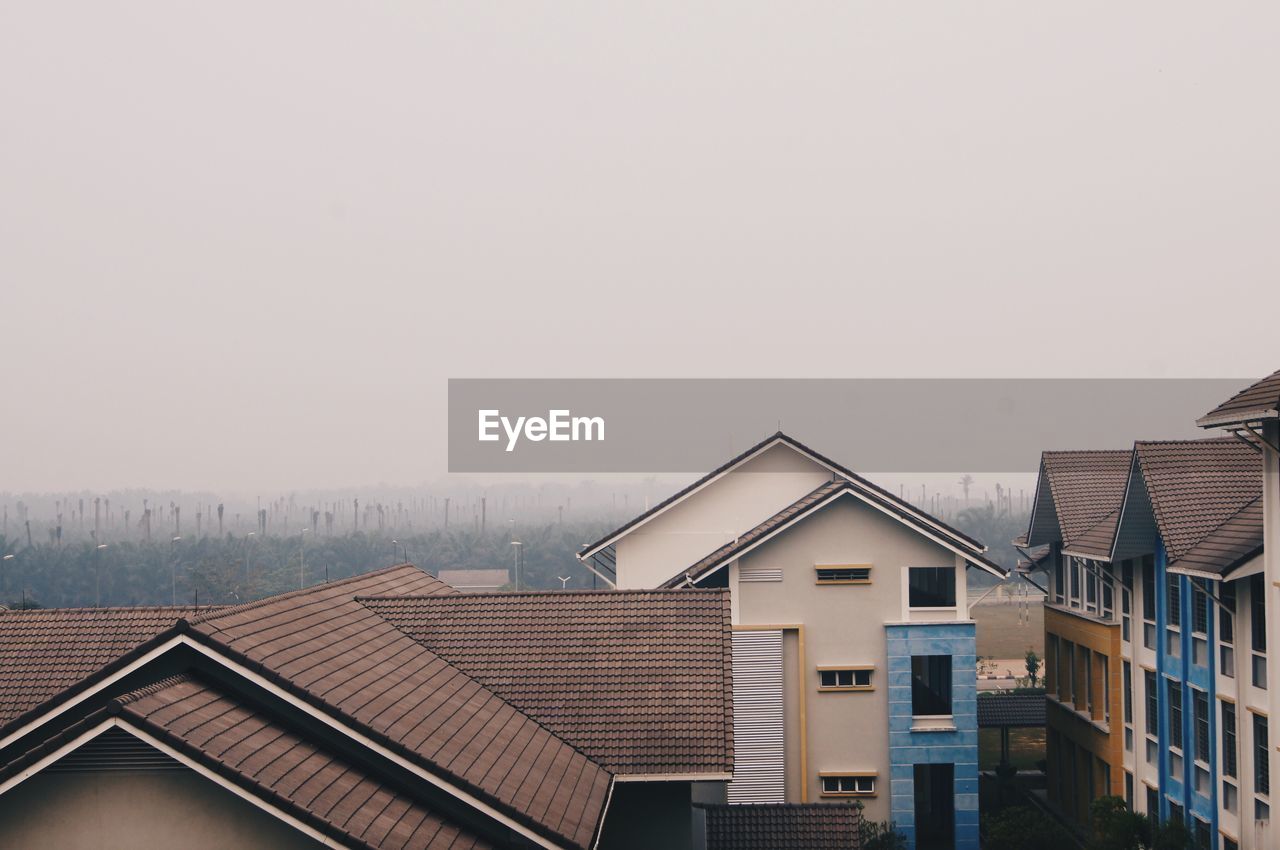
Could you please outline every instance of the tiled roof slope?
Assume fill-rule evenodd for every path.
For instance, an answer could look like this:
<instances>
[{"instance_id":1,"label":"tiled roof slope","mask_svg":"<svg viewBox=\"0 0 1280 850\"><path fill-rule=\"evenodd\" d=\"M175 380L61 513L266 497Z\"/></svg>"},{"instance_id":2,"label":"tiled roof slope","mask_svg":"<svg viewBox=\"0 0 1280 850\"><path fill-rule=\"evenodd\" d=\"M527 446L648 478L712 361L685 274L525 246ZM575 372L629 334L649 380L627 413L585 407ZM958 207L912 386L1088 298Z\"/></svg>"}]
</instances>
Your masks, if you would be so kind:
<instances>
[{"instance_id":1,"label":"tiled roof slope","mask_svg":"<svg viewBox=\"0 0 1280 850\"><path fill-rule=\"evenodd\" d=\"M1213 574L1224 576L1237 566L1259 554L1262 550L1264 540L1262 498L1258 497L1221 524L1169 565L1170 570Z\"/></svg>"},{"instance_id":2,"label":"tiled roof slope","mask_svg":"<svg viewBox=\"0 0 1280 850\"><path fill-rule=\"evenodd\" d=\"M1275 418L1280 410L1280 370L1244 389L1203 416L1196 423L1202 427L1213 427L1225 425L1237 424L1269 418Z\"/></svg>"},{"instance_id":3,"label":"tiled roof slope","mask_svg":"<svg viewBox=\"0 0 1280 850\"><path fill-rule=\"evenodd\" d=\"M979 728L1020 727L1041 727L1046 725L1046 701L1044 694L988 694L979 696L977 700L977 717Z\"/></svg>"},{"instance_id":4,"label":"tiled roof slope","mask_svg":"<svg viewBox=\"0 0 1280 850\"><path fill-rule=\"evenodd\" d=\"M861 847L860 832L862 817L853 804L755 804L751 805L717 805L704 807L706 812L707 850L857 850Z\"/></svg>"},{"instance_id":5,"label":"tiled roof slope","mask_svg":"<svg viewBox=\"0 0 1280 850\"><path fill-rule=\"evenodd\" d=\"M820 486L754 527L741 534L734 540L720 547L662 584L666 588L678 587L700 580L707 571L736 557L774 532L820 508L833 498L845 493L858 492L857 485L847 479L837 478ZM1002 577L1008 572L984 556L976 549L965 547L965 557L970 561ZM871 495L872 501L914 526L920 527L911 515L901 510L898 503L881 500Z\"/></svg>"},{"instance_id":6,"label":"tiled roof slope","mask_svg":"<svg viewBox=\"0 0 1280 850\"><path fill-rule=\"evenodd\" d=\"M173 626L182 618L196 615L196 609L188 607L65 609L37 609L0 612L0 727L39 706Z\"/></svg>"},{"instance_id":7,"label":"tiled roof slope","mask_svg":"<svg viewBox=\"0 0 1280 850\"><path fill-rule=\"evenodd\" d=\"M1047 451L1042 454L1042 464L1058 518L1064 548L1073 549L1079 540L1087 548L1093 549L1108 534L1104 521L1111 517L1110 532L1114 536L1115 523L1124 495L1132 458L1131 450L1098 450L1094 451ZM1101 554L1109 553L1111 540L1107 538Z\"/></svg>"},{"instance_id":8,"label":"tiled roof slope","mask_svg":"<svg viewBox=\"0 0 1280 850\"><path fill-rule=\"evenodd\" d=\"M1109 514L1094 526L1077 537L1068 545L1064 546L1064 551L1068 554L1094 558L1104 560L1109 559L1118 525L1120 510L1116 509Z\"/></svg>"},{"instance_id":9,"label":"tiled roof slope","mask_svg":"<svg viewBox=\"0 0 1280 850\"><path fill-rule=\"evenodd\" d=\"M1177 561L1203 539L1261 494L1262 459L1255 449L1232 437L1199 440L1139 442L1134 445L1138 464L1149 495L1154 517L1170 561Z\"/></svg>"},{"instance_id":10,"label":"tiled roof slope","mask_svg":"<svg viewBox=\"0 0 1280 850\"><path fill-rule=\"evenodd\" d=\"M191 636L207 642L307 702L556 842L588 847L603 813L612 776L604 769L461 670L357 601L357 595L453 595L453 588L407 564L275 597L192 621Z\"/></svg>"},{"instance_id":11,"label":"tiled roof slope","mask_svg":"<svg viewBox=\"0 0 1280 850\"><path fill-rule=\"evenodd\" d=\"M285 808L291 814L346 845L387 850L480 850L491 845L355 766L305 740L267 716L200 680L185 676L165 681L117 699L115 708L122 717L247 790Z\"/></svg>"},{"instance_id":12,"label":"tiled roof slope","mask_svg":"<svg viewBox=\"0 0 1280 850\"><path fill-rule=\"evenodd\" d=\"M470 594L423 598L361 598L363 603L614 772L621 774L723 774L732 772L731 630L728 592L721 590L656 590Z\"/></svg>"}]
</instances>

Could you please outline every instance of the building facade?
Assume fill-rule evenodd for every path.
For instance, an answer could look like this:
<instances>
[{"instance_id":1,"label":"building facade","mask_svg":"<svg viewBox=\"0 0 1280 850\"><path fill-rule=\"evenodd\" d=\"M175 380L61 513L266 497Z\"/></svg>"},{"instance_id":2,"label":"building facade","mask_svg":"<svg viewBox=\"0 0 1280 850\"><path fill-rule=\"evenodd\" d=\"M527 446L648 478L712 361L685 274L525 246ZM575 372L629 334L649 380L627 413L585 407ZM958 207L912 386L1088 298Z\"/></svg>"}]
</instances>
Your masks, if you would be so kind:
<instances>
[{"instance_id":1,"label":"building facade","mask_svg":"<svg viewBox=\"0 0 1280 850\"><path fill-rule=\"evenodd\" d=\"M1275 605L1277 579L1263 542L1276 528L1278 479L1276 410L1280 408L1280 377L1274 375L1209 413L1199 424L1234 431L1233 436L1181 441L1139 441L1130 452L1046 452L1030 531L1019 543L1048 546L1049 600L1046 612L1046 653L1049 712L1048 754L1050 799L1067 816L1084 823L1091 800L1108 793L1123 796L1135 811L1184 822L1202 847L1226 850L1273 848L1271 776L1278 765L1272 717L1278 717L1277 668L1268 650L1280 637L1267 609ZM1087 535L1055 515L1065 504L1066 512L1100 518ZM1127 473L1118 503L1112 482L1119 455L1127 456ZM1079 466L1075 477L1054 474L1068 456Z\"/></svg>"},{"instance_id":2,"label":"building facade","mask_svg":"<svg viewBox=\"0 0 1280 850\"><path fill-rule=\"evenodd\" d=\"M863 802L868 819L893 820L917 848L977 848L978 798L975 629L967 607L967 570L972 567L1003 578L1003 570L982 555L985 547L781 433L773 436L583 551L579 558L602 578L621 587L729 587L734 638L734 778L727 789L730 803Z\"/></svg>"}]
</instances>

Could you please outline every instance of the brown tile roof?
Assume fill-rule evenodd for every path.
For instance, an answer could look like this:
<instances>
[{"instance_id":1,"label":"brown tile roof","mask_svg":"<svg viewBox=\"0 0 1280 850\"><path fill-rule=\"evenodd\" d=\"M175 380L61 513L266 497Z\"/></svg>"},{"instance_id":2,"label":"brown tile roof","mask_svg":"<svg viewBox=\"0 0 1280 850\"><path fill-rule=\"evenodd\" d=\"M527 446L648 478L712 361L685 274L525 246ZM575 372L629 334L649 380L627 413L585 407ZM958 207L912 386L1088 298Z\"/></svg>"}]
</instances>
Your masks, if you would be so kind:
<instances>
[{"instance_id":1,"label":"brown tile roof","mask_svg":"<svg viewBox=\"0 0 1280 850\"><path fill-rule=\"evenodd\" d=\"M1262 461L1257 450L1232 437L1199 440L1136 442L1137 463L1150 498L1154 518L1170 562L1179 560L1212 532L1261 495Z\"/></svg>"},{"instance_id":2,"label":"brown tile roof","mask_svg":"<svg viewBox=\"0 0 1280 850\"><path fill-rule=\"evenodd\" d=\"M553 841L588 847L602 818L612 778L609 772L434 652L355 600L357 596L453 594L453 588L407 564L229 609L191 622L190 635L265 677L292 694Z\"/></svg>"},{"instance_id":3,"label":"brown tile roof","mask_svg":"<svg viewBox=\"0 0 1280 850\"><path fill-rule=\"evenodd\" d=\"M1042 486L1048 486L1061 535L1062 547L1078 554L1109 557L1132 460L1132 450L1098 450L1094 451L1047 451L1042 454ZM1032 515L1031 525L1044 528L1038 517ZM1050 542L1037 535L1036 544Z\"/></svg>"},{"instance_id":4,"label":"brown tile roof","mask_svg":"<svg viewBox=\"0 0 1280 850\"><path fill-rule=\"evenodd\" d=\"M583 549L578 557L584 557L607 546L613 539L621 536L651 517L684 498L702 486L775 442L784 444L828 467L854 484L861 490L905 517L911 517L913 522L931 525L956 544L980 553L987 549L984 544L914 506L876 484L817 452L789 435L778 431L723 464L674 494Z\"/></svg>"},{"instance_id":5,"label":"brown tile roof","mask_svg":"<svg viewBox=\"0 0 1280 850\"><path fill-rule=\"evenodd\" d=\"M284 727L272 718L196 678L181 675L116 699L113 711L223 777L282 808L304 822L348 846L426 850L464 850L492 846L401 791Z\"/></svg>"},{"instance_id":6,"label":"brown tile roof","mask_svg":"<svg viewBox=\"0 0 1280 850\"><path fill-rule=\"evenodd\" d=\"M858 808L851 804L769 804L704 806L706 814L707 850L857 850L861 845L860 829L863 822Z\"/></svg>"},{"instance_id":7,"label":"brown tile roof","mask_svg":"<svg viewBox=\"0 0 1280 850\"><path fill-rule=\"evenodd\" d=\"M1042 694L980 694L977 699L977 718L979 728L1027 728L1042 727L1046 725L1046 697Z\"/></svg>"},{"instance_id":8,"label":"brown tile roof","mask_svg":"<svg viewBox=\"0 0 1280 850\"><path fill-rule=\"evenodd\" d=\"M655 590L470 594L427 598L361 598L363 603L605 766L619 774L723 774L732 772L731 624L727 590Z\"/></svg>"},{"instance_id":9,"label":"brown tile roof","mask_svg":"<svg viewBox=\"0 0 1280 850\"><path fill-rule=\"evenodd\" d=\"M735 558L770 535L824 506L831 499L844 494L857 492L866 496L855 483L841 477L820 486L754 527L741 534L734 540L717 549L666 581L662 586L668 588L678 587L701 580L707 572ZM964 550L966 559L1003 577L1007 571L982 555L980 551L966 546ZM922 526L911 515L901 510L899 504L886 502L872 496L871 500L918 529Z\"/></svg>"},{"instance_id":10,"label":"brown tile roof","mask_svg":"<svg viewBox=\"0 0 1280 850\"><path fill-rule=\"evenodd\" d=\"M1191 547L1179 559L1169 564L1169 569L1176 572L1206 573L1225 576L1237 567L1261 553L1264 543L1262 497L1254 499Z\"/></svg>"},{"instance_id":11,"label":"brown tile roof","mask_svg":"<svg viewBox=\"0 0 1280 850\"><path fill-rule=\"evenodd\" d=\"M179 619L195 615L196 609L189 607L66 609L33 609L0 612L0 729L30 712L101 670L127 653L175 626Z\"/></svg>"},{"instance_id":12,"label":"brown tile roof","mask_svg":"<svg viewBox=\"0 0 1280 850\"><path fill-rule=\"evenodd\" d=\"M1216 427L1276 418L1280 408L1280 370L1244 389L1203 416L1196 423L1201 427Z\"/></svg>"}]
</instances>

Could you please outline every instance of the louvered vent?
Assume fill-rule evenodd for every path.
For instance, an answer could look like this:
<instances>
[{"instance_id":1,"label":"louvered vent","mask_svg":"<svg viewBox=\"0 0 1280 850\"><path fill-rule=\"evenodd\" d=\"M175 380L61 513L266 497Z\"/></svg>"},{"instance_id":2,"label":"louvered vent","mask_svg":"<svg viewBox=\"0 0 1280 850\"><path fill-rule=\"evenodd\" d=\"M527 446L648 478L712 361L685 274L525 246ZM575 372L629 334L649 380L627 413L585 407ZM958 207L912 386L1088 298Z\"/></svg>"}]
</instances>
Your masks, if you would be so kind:
<instances>
[{"instance_id":1,"label":"louvered vent","mask_svg":"<svg viewBox=\"0 0 1280 850\"><path fill-rule=\"evenodd\" d=\"M46 768L47 772L151 771L165 770L186 770L182 764L129 733L117 728L112 728L73 751Z\"/></svg>"},{"instance_id":2,"label":"louvered vent","mask_svg":"<svg viewBox=\"0 0 1280 850\"><path fill-rule=\"evenodd\" d=\"M738 578L739 582L781 582L783 577L781 568L770 568L754 566L752 567L740 567L738 573Z\"/></svg>"},{"instance_id":3,"label":"louvered vent","mask_svg":"<svg viewBox=\"0 0 1280 850\"><path fill-rule=\"evenodd\" d=\"M734 778L728 785L727 795L729 803L785 803L782 637L782 631L773 631L742 631L733 633Z\"/></svg>"}]
</instances>

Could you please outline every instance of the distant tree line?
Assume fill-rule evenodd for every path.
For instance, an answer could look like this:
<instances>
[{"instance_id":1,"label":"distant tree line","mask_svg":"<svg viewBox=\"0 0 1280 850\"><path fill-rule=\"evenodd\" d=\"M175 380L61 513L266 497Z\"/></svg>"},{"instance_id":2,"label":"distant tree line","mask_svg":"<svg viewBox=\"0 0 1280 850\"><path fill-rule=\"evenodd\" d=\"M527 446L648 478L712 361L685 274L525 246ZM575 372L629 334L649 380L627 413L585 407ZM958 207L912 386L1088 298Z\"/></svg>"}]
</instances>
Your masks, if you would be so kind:
<instances>
[{"instance_id":1,"label":"distant tree line","mask_svg":"<svg viewBox=\"0 0 1280 850\"><path fill-rule=\"evenodd\" d=\"M587 588L604 585L577 561L575 553L613 528L616 522L601 520L524 525L492 524L482 529L471 523L404 535L374 530L332 535L311 532L286 535L230 533L96 544L93 539L70 542L27 541L23 535L0 536L0 603L8 606L81 607L100 605L234 604L407 561L436 574L445 569L506 569L513 584L518 547L522 587L528 588ZM1026 517L997 512L991 505L962 511L953 521L959 529L991 546L989 555L998 562L1011 567L1018 556L1009 541L1026 529Z\"/></svg>"}]
</instances>

